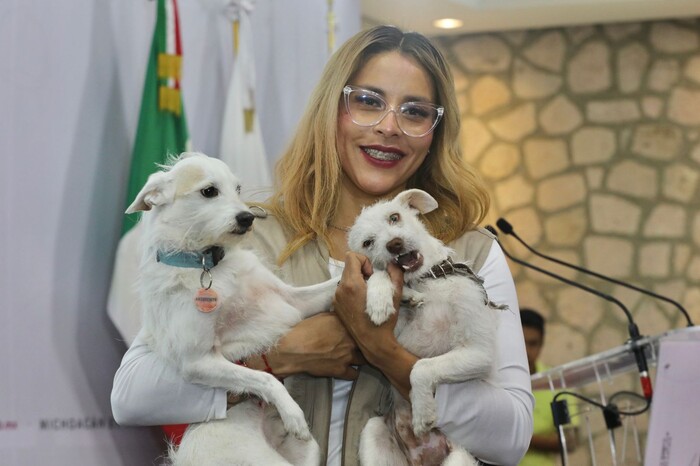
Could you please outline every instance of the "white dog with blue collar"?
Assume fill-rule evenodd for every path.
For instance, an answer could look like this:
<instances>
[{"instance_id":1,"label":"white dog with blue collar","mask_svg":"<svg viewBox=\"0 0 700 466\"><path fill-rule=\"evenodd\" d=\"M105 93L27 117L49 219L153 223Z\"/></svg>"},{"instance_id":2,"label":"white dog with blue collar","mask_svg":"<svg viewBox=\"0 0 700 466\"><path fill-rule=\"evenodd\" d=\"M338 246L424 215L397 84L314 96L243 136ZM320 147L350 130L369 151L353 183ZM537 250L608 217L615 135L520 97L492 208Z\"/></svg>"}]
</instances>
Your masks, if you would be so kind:
<instances>
[{"instance_id":1,"label":"white dog with blue collar","mask_svg":"<svg viewBox=\"0 0 700 466\"><path fill-rule=\"evenodd\" d=\"M171 461L178 466L225 464L274 464L319 465L319 446L312 437L303 413L280 382L271 374L233 363L255 354L264 354L290 328L304 318L330 308L337 282L333 280L309 287L291 287L264 266L255 254L240 244L252 226L257 212L241 201L239 182L223 161L197 153L184 153L161 171L151 175L126 213L141 211L144 230L139 284L143 308L142 334L153 351L173 365L191 382L225 389L230 393L251 395L255 397L229 408L226 419L190 425L178 450L171 451Z\"/></svg>"}]
</instances>

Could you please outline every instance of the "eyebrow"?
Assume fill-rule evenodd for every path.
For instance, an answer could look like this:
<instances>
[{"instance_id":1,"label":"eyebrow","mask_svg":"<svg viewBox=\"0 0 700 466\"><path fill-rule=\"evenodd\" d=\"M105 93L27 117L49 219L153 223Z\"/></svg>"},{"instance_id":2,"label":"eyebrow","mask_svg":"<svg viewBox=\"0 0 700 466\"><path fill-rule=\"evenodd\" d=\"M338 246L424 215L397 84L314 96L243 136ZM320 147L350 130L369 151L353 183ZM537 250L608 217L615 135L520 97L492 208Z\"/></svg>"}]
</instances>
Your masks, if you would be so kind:
<instances>
[{"instance_id":1,"label":"eyebrow","mask_svg":"<svg viewBox=\"0 0 700 466\"><path fill-rule=\"evenodd\" d=\"M422 96L412 95L403 96L403 102L415 102L434 103L432 99ZM382 89L372 86L357 85L355 86L377 93L383 97L387 97L385 93Z\"/></svg>"}]
</instances>

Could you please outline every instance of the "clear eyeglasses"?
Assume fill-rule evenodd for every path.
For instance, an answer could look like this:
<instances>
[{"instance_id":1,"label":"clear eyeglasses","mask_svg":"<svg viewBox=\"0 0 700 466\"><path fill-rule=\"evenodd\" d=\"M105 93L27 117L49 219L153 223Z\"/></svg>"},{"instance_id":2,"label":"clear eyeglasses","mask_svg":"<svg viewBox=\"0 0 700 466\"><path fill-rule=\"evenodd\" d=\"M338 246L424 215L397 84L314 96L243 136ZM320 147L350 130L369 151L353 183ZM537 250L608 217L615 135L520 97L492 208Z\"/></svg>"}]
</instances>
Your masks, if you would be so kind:
<instances>
[{"instance_id":1,"label":"clear eyeglasses","mask_svg":"<svg viewBox=\"0 0 700 466\"><path fill-rule=\"evenodd\" d=\"M397 108L391 107L380 94L369 90L350 85L346 85L343 90L346 109L354 123L360 126L367 127L375 126L385 118L389 112L394 112L399 129L409 137L422 137L434 130L444 113L444 107L425 102L405 102Z\"/></svg>"}]
</instances>

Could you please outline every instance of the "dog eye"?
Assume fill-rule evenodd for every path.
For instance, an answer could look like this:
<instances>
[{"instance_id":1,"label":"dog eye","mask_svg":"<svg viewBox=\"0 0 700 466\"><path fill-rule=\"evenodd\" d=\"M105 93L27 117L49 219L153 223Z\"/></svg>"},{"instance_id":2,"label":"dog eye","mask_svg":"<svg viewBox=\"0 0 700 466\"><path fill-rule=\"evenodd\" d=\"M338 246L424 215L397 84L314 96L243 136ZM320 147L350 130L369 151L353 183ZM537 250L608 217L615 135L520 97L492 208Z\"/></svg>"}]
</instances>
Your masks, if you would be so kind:
<instances>
[{"instance_id":1,"label":"dog eye","mask_svg":"<svg viewBox=\"0 0 700 466\"><path fill-rule=\"evenodd\" d=\"M239 196L241 193L241 185L237 185L236 188L236 192Z\"/></svg>"},{"instance_id":2,"label":"dog eye","mask_svg":"<svg viewBox=\"0 0 700 466\"><path fill-rule=\"evenodd\" d=\"M372 239L368 239L362 243L362 247L365 248L369 248L374 242L374 240Z\"/></svg>"},{"instance_id":3,"label":"dog eye","mask_svg":"<svg viewBox=\"0 0 700 466\"><path fill-rule=\"evenodd\" d=\"M212 198L218 196L219 192L217 188L213 186L210 186L206 188L204 188L199 192L206 198Z\"/></svg>"},{"instance_id":4,"label":"dog eye","mask_svg":"<svg viewBox=\"0 0 700 466\"><path fill-rule=\"evenodd\" d=\"M394 213L389 216L389 222L390 224L394 224L398 222L400 220L400 216L398 213Z\"/></svg>"}]
</instances>

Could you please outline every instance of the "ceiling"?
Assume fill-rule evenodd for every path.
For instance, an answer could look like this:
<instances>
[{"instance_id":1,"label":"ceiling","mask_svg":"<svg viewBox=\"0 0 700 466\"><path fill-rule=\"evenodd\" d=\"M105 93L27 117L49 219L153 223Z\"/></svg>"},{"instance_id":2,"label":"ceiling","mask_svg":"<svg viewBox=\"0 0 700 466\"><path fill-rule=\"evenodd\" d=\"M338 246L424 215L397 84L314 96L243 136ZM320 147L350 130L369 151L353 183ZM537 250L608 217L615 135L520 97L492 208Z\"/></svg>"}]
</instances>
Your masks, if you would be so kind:
<instances>
[{"instance_id":1,"label":"ceiling","mask_svg":"<svg viewBox=\"0 0 700 466\"><path fill-rule=\"evenodd\" d=\"M429 36L478 32L541 28L587 24L639 21L658 19L700 17L700 0L694 0L361 0L361 5L363 20L367 25L392 24L407 30L417 31ZM432 25L433 20L446 17L461 19L464 24L461 28L450 30L438 29Z\"/></svg>"}]
</instances>

